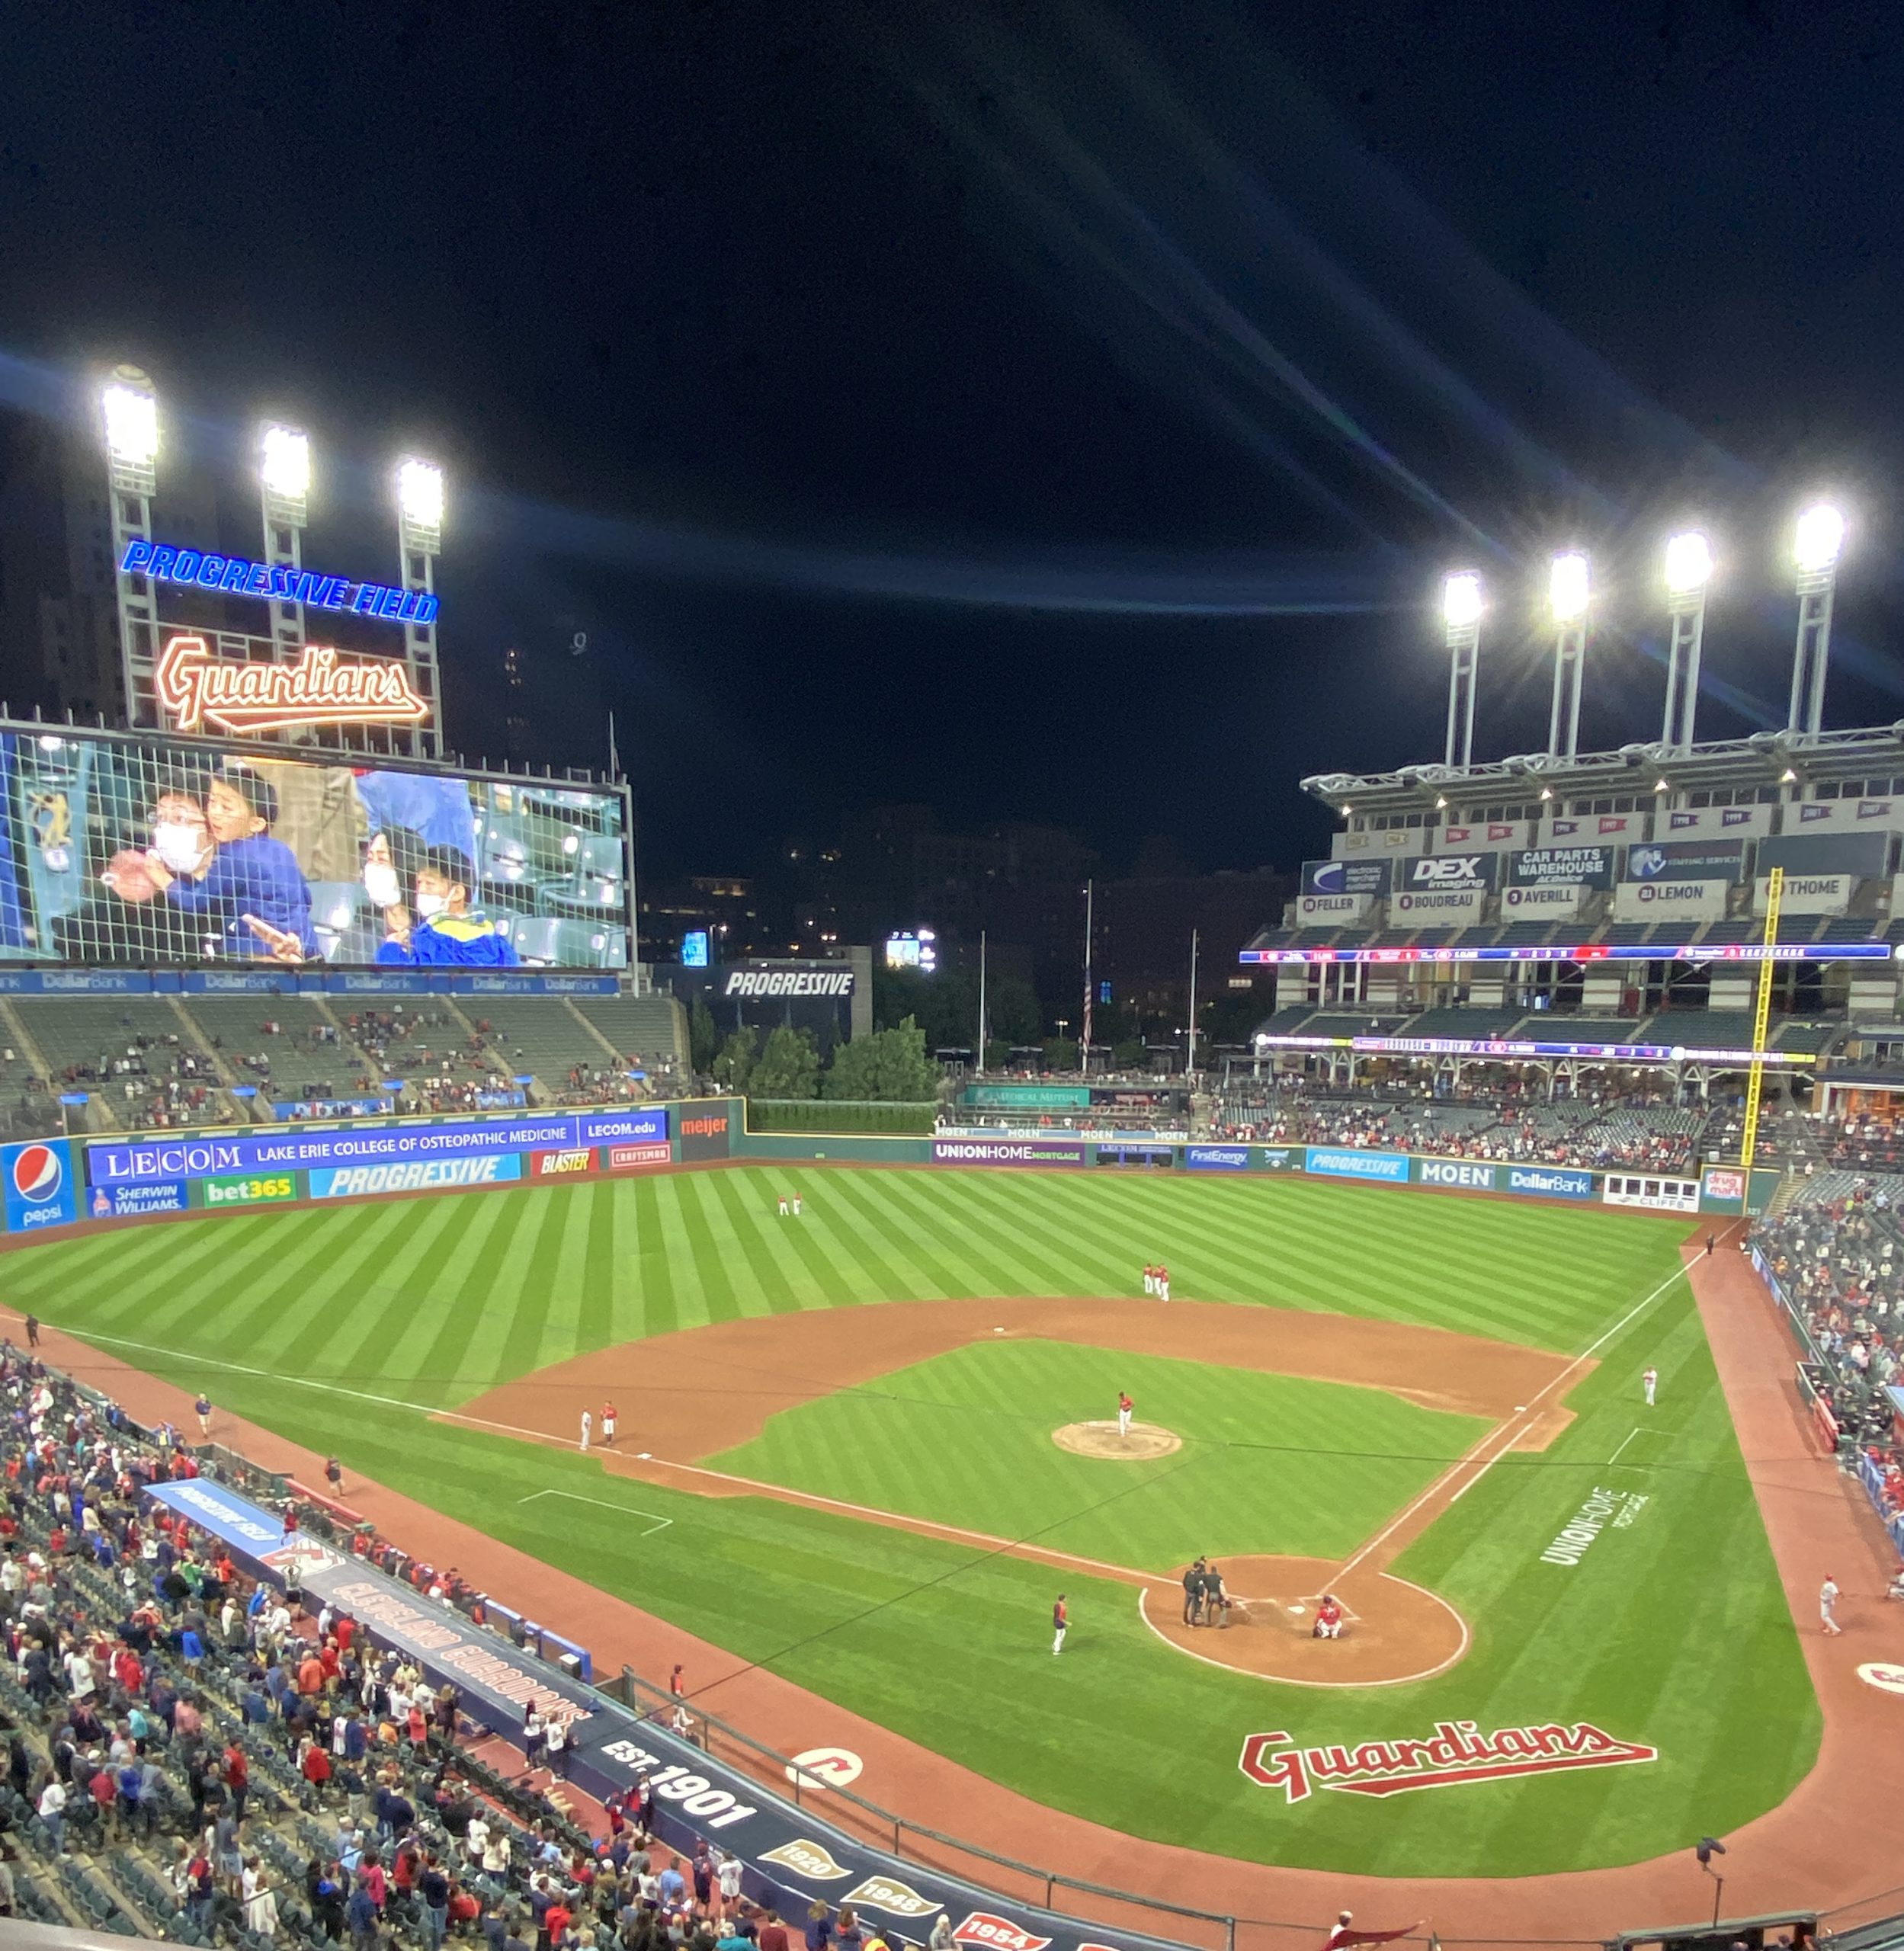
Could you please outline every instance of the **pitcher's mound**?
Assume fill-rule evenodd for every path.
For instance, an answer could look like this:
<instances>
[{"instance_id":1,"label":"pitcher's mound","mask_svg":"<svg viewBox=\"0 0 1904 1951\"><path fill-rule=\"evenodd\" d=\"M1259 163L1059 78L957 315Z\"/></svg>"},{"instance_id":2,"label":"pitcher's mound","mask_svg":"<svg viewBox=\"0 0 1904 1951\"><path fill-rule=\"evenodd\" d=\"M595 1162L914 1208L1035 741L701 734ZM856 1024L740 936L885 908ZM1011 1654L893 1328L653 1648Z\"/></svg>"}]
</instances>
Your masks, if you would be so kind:
<instances>
[{"instance_id":1,"label":"pitcher's mound","mask_svg":"<svg viewBox=\"0 0 1904 1951\"><path fill-rule=\"evenodd\" d=\"M1072 1423L1055 1430L1052 1439L1060 1449L1090 1457L1127 1460L1145 1460L1172 1453L1181 1447L1182 1437L1162 1427L1134 1421L1127 1435L1120 1435L1115 1420Z\"/></svg>"}]
</instances>

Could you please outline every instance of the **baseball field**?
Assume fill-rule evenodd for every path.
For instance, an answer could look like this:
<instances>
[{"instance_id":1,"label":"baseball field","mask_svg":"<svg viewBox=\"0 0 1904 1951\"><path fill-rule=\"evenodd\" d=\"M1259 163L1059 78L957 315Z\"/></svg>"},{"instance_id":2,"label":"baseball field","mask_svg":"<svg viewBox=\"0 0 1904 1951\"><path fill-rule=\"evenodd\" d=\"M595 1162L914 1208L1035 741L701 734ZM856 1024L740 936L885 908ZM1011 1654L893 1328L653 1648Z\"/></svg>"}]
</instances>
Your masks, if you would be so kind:
<instances>
[{"instance_id":1,"label":"baseball field","mask_svg":"<svg viewBox=\"0 0 1904 1951\"><path fill-rule=\"evenodd\" d=\"M1383 1874L1514 1876L1632 1863L1736 1828L1784 1799L1816 1755L1820 1717L1680 1257L1683 1220L1285 1180L739 1166L521 1190L222 1216L96 1233L7 1261L11 1303L548 1562L1029 1796L1133 1834L1255 1860ZM1182 1626L1178 1574L1200 1553L1219 1561L1236 1605L1228 1627ZM580 1413L615 1400L617 1453L576 1449ZM1350 1610L1341 1641L1313 1639L1314 1605L1326 1589ZM1142 1299L1140 1268L1169 1264L1172 1303ZM1117 1393L1135 1398L1137 1448L1117 1446ZM1063 1591L1072 1619L1063 1655L1053 1657L1050 1612Z\"/></svg>"}]
</instances>

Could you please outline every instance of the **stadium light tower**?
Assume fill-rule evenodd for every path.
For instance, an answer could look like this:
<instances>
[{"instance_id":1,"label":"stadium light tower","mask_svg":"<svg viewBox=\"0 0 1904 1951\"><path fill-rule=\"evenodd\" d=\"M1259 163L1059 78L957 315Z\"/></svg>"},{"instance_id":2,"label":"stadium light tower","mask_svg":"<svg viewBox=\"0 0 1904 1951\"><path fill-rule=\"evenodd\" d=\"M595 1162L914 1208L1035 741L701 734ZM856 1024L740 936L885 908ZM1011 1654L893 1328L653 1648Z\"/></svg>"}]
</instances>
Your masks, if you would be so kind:
<instances>
[{"instance_id":1,"label":"stadium light tower","mask_svg":"<svg viewBox=\"0 0 1904 1951\"><path fill-rule=\"evenodd\" d=\"M268 423L261 429L259 474L261 495L264 560L271 568L286 567L294 577L301 571L301 533L307 522L310 469L309 436L300 429ZM296 662L305 642L304 607L299 602L272 599L269 603L274 663Z\"/></svg>"},{"instance_id":2,"label":"stadium light tower","mask_svg":"<svg viewBox=\"0 0 1904 1951\"><path fill-rule=\"evenodd\" d=\"M1816 735L1821 729L1837 566L1844 538L1845 523L1841 511L1832 504L1820 501L1801 512L1796 526L1793 553L1800 609L1788 718L1788 730Z\"/></svg>"},{"instance_id":3,"label":"stadium light tower","mask_svg":"<svg viewBox=\"0 0 1904 1951\"><path fill-rule=\"evenodd\" d=\"M1478 574L1464 571L1448 575L1443 585L1443 616L1450 667L1445 764L1465 769L1471 764L1479 629L1482 607L1482 584Z\"/></svg>"},{"instance_id":4,"label":"stadium light tower","mask_svg":"<svg viewBox=\"0 0 1904 1951\"><path fill-rule=\"evenodd\" d=\"M1572 549L1554 556L1550 569L1549 607L1556 632L1554 674L1548 754L1572 759L1577 753L1582 666L1587 639L1590 576L1588 558L1582 552Z\"/></svg>"},{"instance_id":5,"label":"stadium light tower","mask_svg":"<svg viewBox=\"0 0 1904 1951\"><path fill-rule=\"evenodd\" d=\"M149 578L120 569L130 543L152 541L152 502L156 491L156 462L161 447L155 396L150 378L136 367L124 365L117 367L101 392L101 406L109 479L109 493L124 706L128 725L156 722L152 677L158 650L156 591Z\"/></svg>"},{"instance_id":6,"label":"stadium light tower","mask_svg":"<svg viewBox=\"0 0 1904 1951\"><path fill-rule=\"evenodd\" d=\"M1694 530L1674 535L1667 542L1665 554L1665 578L1671 627L1662 742L1668 749L1686 751L1693 745L1707 593L1713 565L1710 543L1704 533Z\"/></svg>"},{"instance_id":7,"label":"stadium light tower","mask_svg":"<svg viewBox=\"0 0 1904 1951\"><path fill-rule=\"evenodd\" d=\"M441 550L445 498L444 473L439 466L415 457L402 460L396 473L401 580L405 590L434 594L434 563ZM404 626L405 652L413 687L430 706L430 716L407 735L412 755L433 758L442 755L436 633L434 622L409 621Z\"/></svg>"}]
</instances>

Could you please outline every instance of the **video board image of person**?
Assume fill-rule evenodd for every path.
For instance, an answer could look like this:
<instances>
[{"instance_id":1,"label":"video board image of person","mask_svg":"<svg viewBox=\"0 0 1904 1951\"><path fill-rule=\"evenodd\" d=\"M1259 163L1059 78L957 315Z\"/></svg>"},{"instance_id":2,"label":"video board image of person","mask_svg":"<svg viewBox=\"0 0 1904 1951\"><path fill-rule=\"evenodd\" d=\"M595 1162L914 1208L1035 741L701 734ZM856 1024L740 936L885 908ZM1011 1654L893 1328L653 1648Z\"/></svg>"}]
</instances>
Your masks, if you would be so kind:
<instances>
[{"instance_id":1,"label":"video board image of person","mask_svg":"<svg viewBox=\"0 0 1904 1951\"><path fill-rule=\"evenodd\" d=\"M220 963L408 966L625 968L630 947L620 796L447 773L374 769L325 759L250 753L63 728L38 735L0 731L0 959L159 966Z\"/></svg>"}]
</instances>

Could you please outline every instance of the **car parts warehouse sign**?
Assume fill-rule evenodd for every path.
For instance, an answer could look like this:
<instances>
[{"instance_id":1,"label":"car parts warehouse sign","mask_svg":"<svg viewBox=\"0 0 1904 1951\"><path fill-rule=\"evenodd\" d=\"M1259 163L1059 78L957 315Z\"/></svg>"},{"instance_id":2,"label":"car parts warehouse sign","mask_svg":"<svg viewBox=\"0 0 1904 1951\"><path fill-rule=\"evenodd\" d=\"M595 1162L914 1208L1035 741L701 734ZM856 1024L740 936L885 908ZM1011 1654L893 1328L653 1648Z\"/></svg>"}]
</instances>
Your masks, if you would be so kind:
<instances>
[{"instance_id":1,"label":"car parts warehouse sign","mask_svg":"<svg viewBox=\"0 0 1904 1951\"><path fill-rule=\"evenodd\" d=\"M1595 1767L1650 1763L1659 1759L1656 1748L1617 1738L1589 1722L1508 1726L1483 1735L1473 1721L1438 1722L1431 1737L1319 1747L1297 1747L1284 1731L1251 1735L1245 1741L1238 1766L1258 1786L1283 1789L1288 1804L1305 1801L1319 1788L1378 1799L1406 1792Z\"/></svg>"},{"instance_id":2,"label":"car parts warehouse sign","mask_svg":"<svg viewBox=\"0 0 1904 1951\"><path fill-rule=\"evenodd\" d=\"M259 1135L165 1137L136 1142L99 1141L87 1146L87 1181L95 1187L241 1175L418 1165L516 1152L566 1150L626 1142L665 1144L668 1120L665 1106L509 1120L332 1129L295 1129ZM364 1190L399 1190L397 1177L386 1182ZM418 1178L418 1186L465 1181Z\"/></svg>"}]
</instances>

